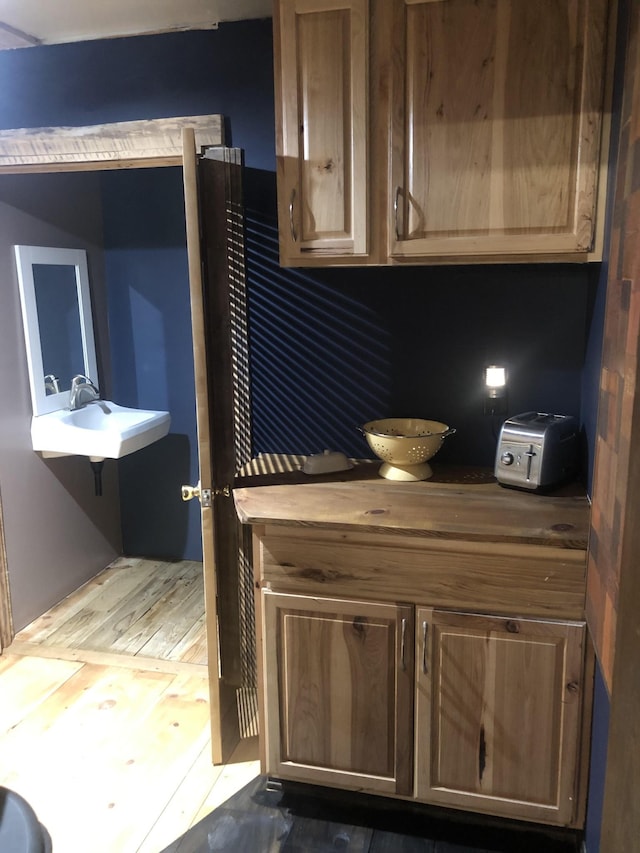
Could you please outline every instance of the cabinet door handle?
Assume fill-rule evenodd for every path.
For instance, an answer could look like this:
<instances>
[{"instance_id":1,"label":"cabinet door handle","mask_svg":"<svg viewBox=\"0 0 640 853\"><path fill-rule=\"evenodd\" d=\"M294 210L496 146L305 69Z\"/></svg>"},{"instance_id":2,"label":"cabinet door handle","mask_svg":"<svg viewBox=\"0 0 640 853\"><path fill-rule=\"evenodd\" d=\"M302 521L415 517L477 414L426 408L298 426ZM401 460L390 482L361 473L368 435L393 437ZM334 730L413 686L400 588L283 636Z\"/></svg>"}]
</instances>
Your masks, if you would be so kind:
<instances>
[{"instance_id":1,"label":"cabinet door handle","mask_svg":"<svg viewBox=\"0 0 640 853\"><path fill-rule=\"evenodd\" d=\"M394 198L394 215L395 237L396 241L400 241L399 220L398 221L399 207L399 198L401 187L397 186L395 191Z\"/></svg>"},{"instance_id":2,"label":"cabinet door handle","mask_svg":"<svg viewBox=\"0 0 640 853\"><path fill-rule=\"evenodd\" d=\"M291 192L289 207L289 213L290 227L291 237L293 242L297 242L297 233L295 228L294 219L294 203L296 196L296 190L294 187Z\"/></svg>"},{"instance_id":3,"label":"cabinet door handle","mask_svg":"<svg viewBox=\"0 0 640 853\"><path fill-rule=\"evenodd\" d=\"M402 670L406 670L405 653L406 622L407 622L406 618L402 618L401 627L401 666Z\"/></svg>"},{"instance_id":4,"label":"cabinet door handle","mask_svg":"<svg viewBox=\"0 0 640 853\"><path fill-rule=\"evenodd\" d=\"M425 620L422 625L423 633L423 657L422 664L423 674L428 675L427 649L428 631L429 627L428 622Z\"/></svg>"}]
</instances>

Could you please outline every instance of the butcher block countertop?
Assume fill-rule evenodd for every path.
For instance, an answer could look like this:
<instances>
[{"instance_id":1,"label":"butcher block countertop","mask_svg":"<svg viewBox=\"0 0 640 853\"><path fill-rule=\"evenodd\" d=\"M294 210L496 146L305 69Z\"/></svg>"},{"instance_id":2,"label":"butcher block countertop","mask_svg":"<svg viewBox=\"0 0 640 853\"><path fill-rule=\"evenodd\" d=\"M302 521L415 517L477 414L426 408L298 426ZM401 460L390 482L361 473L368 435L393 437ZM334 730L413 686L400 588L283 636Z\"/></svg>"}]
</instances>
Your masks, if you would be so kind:
<instances>
[{"instance_id":1,"label":"butcher block countertop","mask_svg":"<svg viewBox=\"0 0 640 853\"><path fill-rule=\"evenodd\" d=\"M298 471L238 479L233 493L239 519L246 524L340 529L349 531L407 535L434 539L534 545L582 551L587 550L590 510L583 488L576 484L565 486L546 495L504 488L496 482L491 472L484 469L434 467L434 476L428 481L406 483L386 480L377 475L378 463L367 463L357 465L350 471L312 478Z\"/></svg>"}]
</instances>

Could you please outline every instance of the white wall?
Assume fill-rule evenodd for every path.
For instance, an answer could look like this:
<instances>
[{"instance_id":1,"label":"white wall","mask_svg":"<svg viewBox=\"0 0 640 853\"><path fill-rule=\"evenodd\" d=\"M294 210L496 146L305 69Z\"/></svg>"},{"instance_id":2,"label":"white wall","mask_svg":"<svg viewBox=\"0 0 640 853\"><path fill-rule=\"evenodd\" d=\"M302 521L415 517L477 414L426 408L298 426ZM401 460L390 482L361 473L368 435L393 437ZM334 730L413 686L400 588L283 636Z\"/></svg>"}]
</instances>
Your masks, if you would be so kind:
<instances>
[{"instance_id":1,"label":"white wall","mask_svg":"<svg viewBox=\"0 0 640 853\"><path fill-rule=\"evenodd\" d=\"M88 254L101 386L108 393L110 377L107 370L109 363L102 243L102 226L98 175L90 173L0 176L0 489L4 519L6 551L15 628L16 632L100 571L122 552L116 462L106 461L103 473L103 497L95 497L93 474L87 458L71 457L45 460L32 450L30 442L31 403L13 248L14 244L85 248Z\"/></svg>"}]
</instances>

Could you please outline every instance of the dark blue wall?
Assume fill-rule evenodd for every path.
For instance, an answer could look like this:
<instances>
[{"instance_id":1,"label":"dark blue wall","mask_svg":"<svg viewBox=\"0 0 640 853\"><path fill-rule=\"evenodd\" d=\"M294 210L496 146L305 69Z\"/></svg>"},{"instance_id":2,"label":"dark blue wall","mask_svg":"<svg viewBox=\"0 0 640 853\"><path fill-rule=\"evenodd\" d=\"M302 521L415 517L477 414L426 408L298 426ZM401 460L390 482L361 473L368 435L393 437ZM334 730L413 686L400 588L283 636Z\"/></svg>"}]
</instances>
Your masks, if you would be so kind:
<instances>
[{"instance_id":1,"label":"dark blue wall","mask_svg":"<svg viewBox=\"0 0 640 853\"><path fill-rule=\"evenodd\" d=\"M227 142L245 149L247 165L270 170L274 168L273 77L271 54L271 20L221 24L218 30L47 46L2 52L0 56L0 128L89 125L105 122L197 114L221 114L229 119L230 136Z\"/></svg>"},{"instance_id":2,"label":"dark blue wall","mask_svg":"<svg viewBox=\"0 0 640 853\"><path fill-rule=\"evenodd\" d=\"M590 308L598 267L544 265L285 270L278 266L276 225L253 205L251 184L247 189L248 245L252 384L255 450L309 453L330 448L361 456L371 455L355 427L372 418L394 415L436 418L456 427L458 433L445 443L436 461L493 466L497 431L503 419L483 416L482 366L493 361L504 361L509 367L509 412L514 413L534 409L580 415L581 381ZM267 178L260 175L263 202L269 189Z\"/></svg>"},{"instance_id":3,"label":"dark blue wall","mask_svg":"<svg viewBox=\"0 0 640 853\"><path fill-rule=\"evenodd\" d=\"M127 554L201 560L200 514L198 501L186 505L180 498L180 485L198 482L193 362L182 177L179 167L102 173L101 181L104 217L104 237L113 379L112 398L119 403L137 408L167 410L172 415L170 434L161 441L120 460L119 469L123 546Z\"/></svg>"}]
</instances>

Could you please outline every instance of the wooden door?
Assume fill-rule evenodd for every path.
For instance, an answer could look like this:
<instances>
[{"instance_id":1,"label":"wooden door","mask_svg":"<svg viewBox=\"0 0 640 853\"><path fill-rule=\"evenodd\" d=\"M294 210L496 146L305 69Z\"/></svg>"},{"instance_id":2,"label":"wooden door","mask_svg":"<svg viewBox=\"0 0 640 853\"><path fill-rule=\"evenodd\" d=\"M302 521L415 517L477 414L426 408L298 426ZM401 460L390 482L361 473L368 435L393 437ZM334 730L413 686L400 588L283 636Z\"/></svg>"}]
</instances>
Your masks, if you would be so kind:
<instances>
[{"instance_id":1,"label":"wooden door","mask_svg":"<svg viewBox=\"0 0 640 853\"><path fill-rule=\"evenodd\" d=\"M366 256L368 249L367 181L368 169L368 0L288 0L274 3L274 19L278 194L278 213L280 228L280 260L283 265L318 264L330 259Z\"/></svg>"},{"instance_id":2,"label":"wooden door","mask_svg":"<svg viewBox=\"0 0 640 853\"><path fill-rule=\"evenodd\" d=\"M280 594L266 590L262 591L263 673L269 673L264 686L266 772L274 777L391 794L411 795L411 764L413 632L412 607L396 605Z\"/></svg>"},{"instance_id":3,"label":"wooden door","mask_svg":"<svg viewBox=\"0 0 640 853\"><path fill-rule=\"evenodd\" d=\"M223 762L238 741L239 733L236 692L242 683L240 652L239 591L239 526L231 494L236 467L245 462L237 456L241 449L236 433L232 319L230 281L243 274L241 219L241 162L238 150L218 148L197 158L193 132L184 130L184 177L196 396L202 535L211 710L212 751L214 763Z\"/></svg>"},{"instance_id":4,"label":"wooden door","mask_svg":"<svg viewBox=\"0 0 640 853\"><path fill-rule=\"evenodd\" d=\"M416 656L416 793L420 800L511 817L570 826L577 817L577 787L582 704L585 692L583 677L585 631L582 623L552 622L484 616L420 608L416 618L418 649Z\"/></svg>"},{"instance_id":5,"label":"wooden door","mask_svg":"<svg viewBox=\"0 0 640 853\"><path fill-rule=\"evenodd\" d=\"M398 260L432 256L479 258L534 255L585 256L593 242L603 91L606 0L541 0L532 4L517 0L393 0L393 78L391 102L392 145L391 182L388 215L389 255Z\"/></svg>"}]
</instances>

